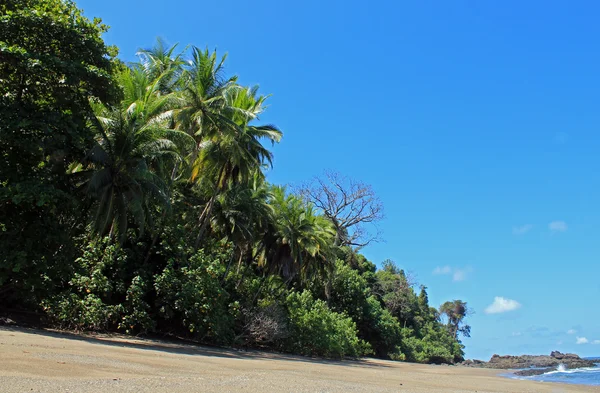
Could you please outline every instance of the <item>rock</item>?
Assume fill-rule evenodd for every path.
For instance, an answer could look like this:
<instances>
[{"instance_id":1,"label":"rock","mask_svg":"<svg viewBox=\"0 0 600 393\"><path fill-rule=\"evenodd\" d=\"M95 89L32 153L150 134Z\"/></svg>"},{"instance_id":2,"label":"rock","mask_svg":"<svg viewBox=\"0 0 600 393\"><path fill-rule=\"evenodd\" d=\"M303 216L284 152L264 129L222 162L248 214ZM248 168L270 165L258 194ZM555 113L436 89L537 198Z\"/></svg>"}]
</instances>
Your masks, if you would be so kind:
<instances>
[{"instance_id":1,"label":"rock","mask_svg":"<svg viewBox=\"0 0 600 393\"><path fill-rule=\"evenodd\" d=\"M540 356L527 355L515 356L494 354L488 362L474 361L472 360L463 362L463 365L471 367L478 367L502 369L516 369L545 368L556 369L559 364L563 364L567 369L586 367L594 367L594 361L583 359L575 354L564 354L554 350L550 355L538 355ZM524 370L529 373L535 373L535 370ZM537 374L528 374L532 376Z\"/></svg>"},{"instance_id":2,"label":"rock","mask_svg":"<svg viewBox=\"0 0 600 393\"><path fill-rule=\"evenodd\" d=\"M486 362L476 359L468 359L464 361L459 365L470 367L482 367Z\"/></svg>"},{"instance_id":3,"label":"rock","mask_svg":"<svg viewBox=\"0 0 600 393\"><path fill-rule=\"evenodd\" d=\"M558 351L554 351L549 355L552 357L559 360L566 359L581 359L578 355L569 353L565 354L562 353Z\"/></svg>"},{"instance_id":4,"label":"rock","mask_svg":"<svg viewBox=\"0 0 600 393\"><path fill-rule=\"evenodd\" d=\"M541 368L533 369L529 369L517 371L514 374L518 376L532 376L544 374L548 372L555 371L555 369L550 367L551 368L545 368L539 369Z\"/></svg>"}]
</instances>

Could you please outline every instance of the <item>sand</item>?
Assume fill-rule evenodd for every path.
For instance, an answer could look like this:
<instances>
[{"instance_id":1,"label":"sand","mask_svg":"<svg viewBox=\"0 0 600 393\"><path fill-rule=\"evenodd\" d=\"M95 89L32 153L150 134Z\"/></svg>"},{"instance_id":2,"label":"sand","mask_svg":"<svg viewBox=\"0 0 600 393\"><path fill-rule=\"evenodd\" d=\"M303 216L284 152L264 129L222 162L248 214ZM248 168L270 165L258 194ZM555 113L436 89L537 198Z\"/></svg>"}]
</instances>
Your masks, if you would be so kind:
<instances>
[{"instance_id":1,"label":"sand","mask_svg":"<svg viewBox=\"0 0 600 393\"><path fill-rule=\"evenodd\" d=\"M23 392L106 392L110 393L125 392L262 392L479 392L551 393L574 392L599 392L600 388L513 380L497 376L501 371L451 366L420 365L370 359L358 361L330 361L254 351L228 350L116 336L97 336L66 334L50 331L2 327L0 331L0 393Z\"/></svg>"}]
</instances>

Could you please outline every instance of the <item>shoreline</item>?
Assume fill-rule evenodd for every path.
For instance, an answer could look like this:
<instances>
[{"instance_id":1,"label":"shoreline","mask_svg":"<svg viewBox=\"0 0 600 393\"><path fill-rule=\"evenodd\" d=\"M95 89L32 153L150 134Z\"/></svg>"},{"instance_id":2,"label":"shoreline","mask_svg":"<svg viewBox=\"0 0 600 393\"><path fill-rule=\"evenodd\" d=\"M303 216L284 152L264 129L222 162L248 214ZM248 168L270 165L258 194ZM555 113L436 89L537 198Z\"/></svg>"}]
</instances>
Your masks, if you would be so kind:
<instances>
[{"instance_id":1,"label":"shoreline","mask_svg":"<svg viewBox=\"0 0 600 393\"><path fill-rule=\"evenodd\" d=\"M500 375L505 370L439 365L426 365L371 359L336 361L257 351L240 351L126 337L74 335L52 331L7 327L0 327L0 385L5 393L26 391L43 392L65 391L74 392L142 392L163 391L176 392L216 391L272 392L279 391L310 392L320 391L337 392L355 391L390 392L509 392L520 393L597 392L599 387L520 380Z\"/></svg>"}]
</instances>

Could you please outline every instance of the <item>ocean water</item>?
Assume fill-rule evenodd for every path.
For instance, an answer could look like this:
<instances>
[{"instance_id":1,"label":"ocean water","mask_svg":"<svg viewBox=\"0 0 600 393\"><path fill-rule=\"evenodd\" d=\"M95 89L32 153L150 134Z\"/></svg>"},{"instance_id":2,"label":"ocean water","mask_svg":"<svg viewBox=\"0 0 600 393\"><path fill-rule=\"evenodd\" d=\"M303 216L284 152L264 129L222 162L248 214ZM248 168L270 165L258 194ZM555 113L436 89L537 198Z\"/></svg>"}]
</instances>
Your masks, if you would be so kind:
<instances>
[{"instance_id":1,"label":"ocean water","mask_svg":"<svg viewBox=\"0 0 600 393\"><path fill-rule=\"evenodd\" d=\"M529 380L548 382L556 382L572 384L590 385L595 386L600 386L600 363L596 363L596 367L573 369L566 369L560 364L556 371L551 371L547 373L535 376L524 377L512 376L515 378Z\"/></svg>"}]
</instances>

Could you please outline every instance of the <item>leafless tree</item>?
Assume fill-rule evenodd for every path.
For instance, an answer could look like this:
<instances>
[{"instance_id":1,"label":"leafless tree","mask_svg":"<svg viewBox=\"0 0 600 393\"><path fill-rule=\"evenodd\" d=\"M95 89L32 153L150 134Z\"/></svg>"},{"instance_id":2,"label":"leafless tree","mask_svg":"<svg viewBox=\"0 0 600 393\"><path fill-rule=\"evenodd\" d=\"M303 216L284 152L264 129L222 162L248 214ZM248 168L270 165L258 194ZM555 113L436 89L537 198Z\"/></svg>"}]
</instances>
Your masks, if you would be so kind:
<instances>
[{"instance_id":1,"label":"leafless tree","mask_svg":"<svg viewBox=\"0 0 600 393\"><path fill-rule=\"evenodd\" d=\"M248 310L242 313L246 316L246 322L244 328L244 334L238 338L245 337L247 341L257 344L262 345L275 342L287 338L290 334L286 314L282 307L274 304L263 308Z\"/></svg>"},{"instance_id":2,"label":"leafless tree","mask_svg":"<svg viewBox=\"0 0 600 393\"><path fill-rule=\"evenodd\" d=\"M318 177L300 187L300 193L309 200L333 222L337 232L337 244L358 247L363 247L372 242L381 241L381 233L377 227L377 222L384 218L383 205L370 185L355 180L341 175L333 171L326 171L324 176Z\"/></svg>"}]
</instances>

